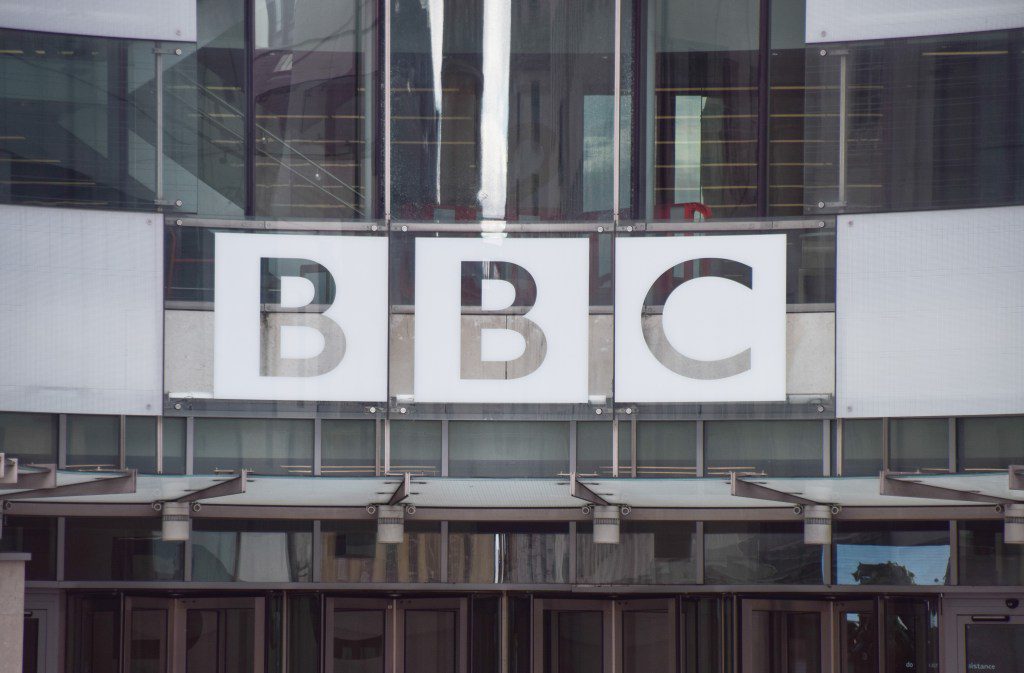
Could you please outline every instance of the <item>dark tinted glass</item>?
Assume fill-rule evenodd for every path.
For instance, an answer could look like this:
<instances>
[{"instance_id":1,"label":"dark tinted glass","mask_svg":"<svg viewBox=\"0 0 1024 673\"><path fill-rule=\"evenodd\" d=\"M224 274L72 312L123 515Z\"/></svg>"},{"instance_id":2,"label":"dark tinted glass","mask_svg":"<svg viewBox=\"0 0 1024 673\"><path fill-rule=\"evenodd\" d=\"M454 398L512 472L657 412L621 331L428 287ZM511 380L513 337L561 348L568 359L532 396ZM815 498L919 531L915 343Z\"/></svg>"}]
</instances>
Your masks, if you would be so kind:
<instances>
[{"instance_id":1,"label":"dark tinted glass","mask_svg":"<svg viewBox=\"0 0 1024 673\"><path fill-rule=\"evenodd\" d=\"M947 522L896 522L841 522L833 527L835 580L837 584L926 585L947 584L950 555L949 528Z\"/></svg>"},{"instance_id":2,"label":"dark tinted glass","mask_svg":"<svg viewBox=\"0 0 1024 673\"><path fill-rule=\"evenodd\" d=\"M1024 670L1024 624L965 624L965 654L967 665L967 670L1014 671Z\"/></svg>"},{"instance_id":3,"label":"dark tinted glass","mask_svg":"<svg viewBox=\"0 0 1024 673\"><path fill-rule=\"evenodd\" d=\"M56 414L41 414L0 412L0 451L11 457L17 457L21 463L57 463L58 424Z\"/></svg>"},{"instance_id":4,"label":"dark tinted glass","mask_svg":"<svg viewBox=\"0 0 1024 673\"><path fill-rule=\"evenodd\" d=\"M452 522L449 526L449 581L460 583L563 583L568 581L568 528L567 524L521 523L474 523Z\"/></svg>"},{"instance_id":5,"label":"dark tinted glass","mask_svg":"<svg viewBox=\"0 0 1024 673\"><path fill-rule=\"evenodd\" d=\"M156 448L157 419L153 417L146 417L130 416L125 418L125 463L127 468L134 468L143 473L157 473L157 453Z\"/></svg>"},{"instance_id":6,"label":"dark tinted glass","mask_svg":"<svg viewBox=\"0 0 1024 673\"><path fill-rule=\"evenodd\" d=\"M612 476L612 464L614 460L612 451L613 435L613 422L582 421L577 423L577 444L576 453L577 461L576 472L583 474L590 474L602 477ZM618 425L618 465L620 477L630 477L631 453L631 424L621 421Z\"/></svg>"},{"instance_id":7,"label":"dark tinted glass","mask_svg":"<svg viewBox=\"0 0 1024 673\"><path fill-rule=\"evenodd\" d=\"M414 3L391 1L392 125L392 195L394 216L402 219L449 220L504 219L524 221L607 218L611 214L614 82L615 6L611 0L581 0L573 3L517 2L494 4L480 0L449 0L427 3Z\"/></svg>"},{"instance_id":8,"label":"dark tinted glass","mask_svg":"<svg viewBox=\"0 0 1024 673\"><path fill-rule=\"evenodd\" d=\"M100 469L106 470L115 469L119 466L120 420L118 416L97 416L69 415L67 419L67 469L95 470Z\"/></svg>"},{"instance_id":9,"label":"dark tinted glass","mask_svg":"<svg viewBox=\"0 0 1024 673\"><path fill-rule=\"evenodd\" d=\"M569 428L566 422L453 421L449 423L449 476L496 477L553 477L569 472Z\"/></svg>"},{"instance_id":10,"label":"dark tinted glass","mask_svg":"<svg viewBox=\"0 0 1024 673\"><path fill-rule=\"evenodd\" d=\"M31 558L26 565L25 580L56 580L56 536L57 518L38 517L6 516L3 522L3 535L0 539L0 552L22 552L31 554Z\"/></svg>"},{"instance_id":11,"label":"dark tinted glass","mask_svg":"<svg viewBox=\"0 0 1024 673\"><path fill-rule=\"evenodd\" d=\"M909 671L929 671L938 670L938 643L939 631L938 607L936 599L887 599L885 607L885 673L905 673Z\"/></svg>"},{"instance_id":12,"label":"dark tinted glass","mask_svg":"<svg viewBox=\"0 0 1024 673\"><path fill-rule=\"evenodd\" d=\"M710 584L816 584L822 582L822 549L818 546L804 544L803 526L799 524L775 523L714 523L705 524L705 583Z\"/></svg>"},{"instance_id":13,"label":"dark tinted glass","mask_svg":"<svg viewBox=\"0 0 1024 673\"><path fill-rule=\"evenodd\" d=\"M163 474L184 474L185 470L186 450L186 427L187 423L185 418L171 417L164 417L162 421L163 429Z\"/></svg>"},{"instance_id":14,"label":"dark tinted glass","mask_svg":"<svg viewBox=\"0 0 1024 673\"><path fill-rule=\"evenodd\" d=\"M321 576L324 582L427 582L440 580L440 562L441 540L439 523L412 523L407 521L404 526L404 540L402 544L379 544L376 540L377 525L371 521L326 521L322 523L321 545L322 549Z\"/></svg>"},{"instance_id":15,"label":"dark tinted glass","mask_svg":"<svg viewBox=\"0 0 1024 673\"><path fill-rule=\"evenodd\" d=\"M376 422L371 420L323 420L321 428L321 450L322 460L321 473L325 476L371 476L375 474L377 457L376 438Z\"/></svg>"},{"instance_id":16,"label":"dark tinted glass","mask_svg":"<svg viewBox=\"0 0 1024 673\"><path fill-rule=\"evenodd\" d=\"M960 471L1006 470L1010 465L1024 463L1024 416L1008 416L1004 417L957 418L957 447L958 457L957 464Z\"/></svg>"},{"instance_id":17,"label":"dark tinted glass","mask_svg":"<svg viewBox=\"0 0 1024 673\"><path fill-rule=\"evenodd\" d=\"M196 519L192 523L192 576L195 581L286 582L310 581L312 566L312 527L310 522Z\"/></svg>"},{"instance_id":18,"label":"dark tinted glass","mask_svg":"<svg viewBox=\"0 0 1024 673\"><path fill-rule=\"evenodd\" d=\"M377 3L365 0L343 0L336 2L257 0L254 7L257 16L252 71L255 109L254 204L256 215L318 219L364 219L372 216L379 198L375 178L375 126L377 119Z\"/></svg>"},{"instance_id":19,"label":"dark tinted glass","mask_svg":"<svg viewBox=\"0 0 1024 673\"><path fill-rule=\"evenodd\" d=\"M724 474L732 471L761 473L777 477L821 476L823 472L823 430L821 421L781 420L762 421L707 421L704 426L705 436L706 465L709 474Z\"/></svg>"},{"instance_id":20,"label":"dark tinted glass","mask_svg":"<svg viewBox=\"0 0 1024 673\"><path fill-rule=\"evenodd\" d=\"M791 155L789 160L803 162L803 196L794 189L784 201L805 203L808 211L818 211L817 203L840 204L846 210L919 210L1016 204L1024 201L1024 155L1019 150L1019 120L1024 103L1022 61L1024 30L875 41L807 48L803 80L798 55L792 51L786 84L807 87L802 101L798 95L772 91L776 99L784 96L790 110L798 112L803 123L803 156ZM846 74L846 116L841 115L843 70ZM846 152L845 193L841 191L842 147Z\"/></svg>"},{"instance_id":21,"label":"dark tinted glass","mask_svg":"<svg viewBox=\"0 0 1024 673\"><path fill-rule=\"evenodd\" d=\"M959 566L960 584L970 586L999 585L1024 585L1024 545L1008 544L1004 542L1004 525L1002 521L960 521L959 526Z\"/></svg>"},{"instance_id":22,"label":"dark tinted glass","mask_svg":"<svg viewBox=\"0 0 1024 673\"><path fill-rule=\"evenodd\" d=\"M577 524L577 570L580 582L604 584L690 584L697 582L696 525L689 522L623 522L620 526L620 542L616 544L593 544L592 524Z\"/></svg>"},{"instance_id":23,"label":"dark tinted glass","mask_svg":"<svg viewBox=\"0 0 1024 673\"><path fill-rule=\"evenodd\" d=\"M122 581L183 580L183 542L165 542L161 540L161 523L159 517L141 518L115 518L97 519L70 517L66 519L65 562L65 575L67 580L113 580Z\"/></svg>"},{"instance_id":24,"label":"dark tinted glass","mask_svg":"<svg viewBox=\"0 0 1024 673\"><path fill-rule=\"evenodd\" d=\"M693 219L696 213L715 218L748 217L756 215L757 189L757 92L759 13L758 0L661 0L640 4L639 20L653 49L646 86L638 89L638 109L646 109L644 135L638 134L634 152L645 159L639 162L633 178L647 205L637 216L662 220Z\"/></svg>"},{"instance_id":25,"label":"dark tinted glass","mask_svg":"<svg viewBox=\"0 0 1024 673\"><path fill-rule=\"evenodd\" d=\"M881 419L843 419L842 424L842 442L843 476L877 476L882 468L883 440L882 423Z\"/></svg>"},{"instance_id":26,"label":"dark tinted glass","mask_svg":"<svg viewBox=\"0 0 1024 673\"><path fill-rule=\"evenodd\" d=\"M75 673L119 673L122 669L120 664L121 646L121 624L120 597L96 596L75 596L68 601L74 609L67 628L72 635L69 642L68 659L69 669Z\"/></svg>"},{"instance_id":27,"label":"dark tinted glass","mask_svg":"<svg viewBox=\"0 0 1024 673\"><path fill-rule=\"evenodd\" d=\"M696 477L696 447L697 443L696 422L658 421L637 421L637 477Z\"/></svg>"},{"instance_id":28,"label":"dark tinted glass","mask_svg":"<svg viewBox=\"0 0 1024 673\"><path fill-rule=\"evenodd\" d=\"M441 476L441 421L399 421L390 423L390 471L395 472L410 472L432 476Z\"/></svg>"},{"instance_id":29,"label":"dark tinted glass","mask_svg":"<svg viewBox=\"0 0 1024 673\"><path fill-rule=\"evenodd\" d=\"M195 440L194 473L199 474L209 474L229 470L249 469L259 473L270 474L311 475L313 454L313 420L276 419L197 418L194 425Z\"/></svg>"},{"instance_id":30,"label":"dark tinted glass","mask_svg":"<svg viewBox=\"0 0 1024 673\"><path fill-rule=\"evenodd\" d=\"M299 671L317 671L317 663L320 646L321 620L320 597L316 595L292 593L287 597L287 649L288 667L284 670Z\"/></svg>"},{"instance_id":31,"label":"dark tinted glass","mask_svg":"<svg viewBox=\"0 0 1024 673\"><path fill-rule=\"evenodd\" d=\"M949 472L948 422L947 418L915 418L913 419L890 419L889 424L890 469L896 471Z\"/></svg>"}]
</instances>

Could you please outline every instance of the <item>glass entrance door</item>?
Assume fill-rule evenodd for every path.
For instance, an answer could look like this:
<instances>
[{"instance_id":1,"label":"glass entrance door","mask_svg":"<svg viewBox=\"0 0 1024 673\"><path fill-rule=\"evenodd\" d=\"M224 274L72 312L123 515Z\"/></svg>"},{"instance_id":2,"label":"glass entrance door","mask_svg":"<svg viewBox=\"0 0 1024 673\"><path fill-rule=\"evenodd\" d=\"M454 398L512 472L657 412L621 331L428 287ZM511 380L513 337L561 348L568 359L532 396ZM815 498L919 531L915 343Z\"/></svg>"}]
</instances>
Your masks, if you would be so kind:
<instances>
[{"instance_id":1,"label":"glass entrance door","mask_svg":"<svg viewBox=\"0 0 1024 673\"><path fill-rule=\"evenodd\" d=\"M1024 670L1024 616L1004 614L978 614L964 615L957 615L957 655L958 661L956 671L960 673L973 673L977 671L987 671L991 673L1018 673Z\"/></svg>"},{"instance_id":2,"label":"glass entrance door","mask_svg":"<svg viewBox=\"0 0 1024 673\"><path fill-rule=\"evenodd\" d=\"M123 641L124 673L264 673L263 598L208 598L182 599L139 597L125 597L125 637Z\"/></svg>"},{"instance_id":3,"label":"glass entrance door","mask_svg":"<svg viewBox=\"0 0 1024 673\"><path fill-rule=\"evenodd\" d=\"M747 600L743 603L741 630L743 673L827 673L833 669L828 655L832 629L829 604L825 602L811 601L787 601Z\"/></svg>"},{"instance_id":4,"label":"glass entrance door","mask_svg":"<svg viewBox=\"0 0 1024 673\"><path fill-rule=\"evenodd\" d=\"M681 631L679 625L678 605L673 598L622 601L608 600L536 599L534 603L533 666L535 673L669 673L676 671Z\"/></svg>"},{"instance_id":5,"label":"glass entrance door","mask_svg":"<svg viewBox=\"0 0 1024 673\"><path fill-rule=\"evenodd\" d=\"M879 649L881 630L874 601L852 601L835 603L838 668L839 673L875 673L880 670Z\"/></svg>"},{"instance_id":6,"label":"glass entrance door","mask_svg":"<svg viewBox=\"0 0 1024 673\"><path fill-rule=\"evenodd\" d=\"M325 656L325 672L330 673L464 673L467 669L467 611L465 599L357 599L331 598L327 601Z\"/></svg>"}]
</instances>

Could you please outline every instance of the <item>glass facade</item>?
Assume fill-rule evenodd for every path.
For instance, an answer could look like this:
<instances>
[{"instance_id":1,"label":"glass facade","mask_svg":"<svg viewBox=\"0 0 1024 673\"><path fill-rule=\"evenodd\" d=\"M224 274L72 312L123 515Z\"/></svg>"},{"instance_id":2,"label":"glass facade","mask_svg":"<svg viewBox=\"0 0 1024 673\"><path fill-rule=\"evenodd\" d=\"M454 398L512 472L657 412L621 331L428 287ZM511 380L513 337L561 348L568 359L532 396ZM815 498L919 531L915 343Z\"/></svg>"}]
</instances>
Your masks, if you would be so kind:
<instances>
[{"instance_id":1,"label":"glass facade","mask_svg":"<svg viewBox=\"0 0 1024 673\"><path fill-rule=\"evenodd\" d=\"M198 582L295 582L310 581L312 577L312 528L309 522L220 520L206 519L192 522L192 579Z\"/></svg>"},{"instance_id":2,"label":"glass facade","mask_svg":"<svg viewBox=\"0 0 1024 673\"><path fill-rule=\"evenodd\" d=\"M911 523L907 522L844 522L836 526L833 534L836 583L841 584L925 585L949 584L950 540L948 523L942 522Z\"/></svg>"}]
</instances>

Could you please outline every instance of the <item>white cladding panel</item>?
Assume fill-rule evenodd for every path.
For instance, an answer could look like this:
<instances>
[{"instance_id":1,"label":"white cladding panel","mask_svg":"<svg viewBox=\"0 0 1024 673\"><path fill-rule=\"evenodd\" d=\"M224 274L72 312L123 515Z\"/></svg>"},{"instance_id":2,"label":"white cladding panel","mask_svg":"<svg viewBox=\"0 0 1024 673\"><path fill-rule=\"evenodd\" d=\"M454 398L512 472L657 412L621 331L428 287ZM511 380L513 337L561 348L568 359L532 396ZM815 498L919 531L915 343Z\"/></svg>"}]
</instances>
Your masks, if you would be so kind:
<instances>
[{"instance_id":1,"label":"white cladding panel","mask_svg":"<svg viewBox=\"0 0 1024 673\"><path fill-rule=\"evenodd\" d=\"M163 41L196 42L196 0L0 0L0 27L24 30L68 34Z\"/></svg>"},{"instance_id":2,"label":"white cladding panel","mask_svg":"<svg viewBox=\"0 0 1024 673\"><path fill-rule=\"evenodd\" d=\"M11 411L152 415L160 413L162 394L162 219L159 215L12 206L0 207L0 409Z\"/></svg>"},{"instance_id":3,"label":"white cladding panel","mask_svg":"<svg viewBox=\"0 0 1024 673\"><path fill-rule=\"evenodd\" d=\"M807 43L837 42L989 31L1024 27L1024 3L1020 0L978 0L974 2L963 2L959 0L807 0L805 29Z\"/></svg>"},{"instance_id":4,"label":"white cladding panel","mask_svg":"<svg viewBox=\"0 0 1024 673\"><path fill-rule=\"evenodd\" d=\"M841 216L837 231L837 415L848 417L1014 414L1024 412L1024 207Z\"/></svg>"}]
</instances>

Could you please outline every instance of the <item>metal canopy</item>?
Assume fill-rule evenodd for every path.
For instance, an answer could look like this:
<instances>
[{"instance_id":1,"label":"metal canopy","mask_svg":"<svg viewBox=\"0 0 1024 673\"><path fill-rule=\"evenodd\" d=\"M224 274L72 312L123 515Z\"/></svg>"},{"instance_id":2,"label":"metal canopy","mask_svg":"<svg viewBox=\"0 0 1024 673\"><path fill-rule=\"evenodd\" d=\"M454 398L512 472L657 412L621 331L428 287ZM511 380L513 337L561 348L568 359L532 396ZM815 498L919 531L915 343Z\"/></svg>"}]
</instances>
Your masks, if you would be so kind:
<instances>
[{"instance_id":1,"label":"metal canopy","mask_svg":"<svg viewBox=\"0 0 1024 673\"><path fill-rule=\"evenodd\" d=\"M0 496L3 491L54 488L56 484L56 466L52 464L38 465L21 465L16 458L3 458L0 463L3 463L3 468L0 472Z\"/></svg>"},{"instance_id":2,"label":"metal canopy","mask_svg":"<svg viewBox=\"0 0 1024 673\"><path fill-rule=\"evenodd\" d=\"M230 476L198 475L192 476L138 475L132 491L130 474L60 471L25 473L20 465L18 486L23 488L23 479L53 478L52 487L16 490L7 485L0 487L0 500L42 499L70 503L148 504L154 502L216 500L217 504L240 506L355 507L393 502L428 508L472 508L535 509L579 508L584 501L593 504L627 504L633 508L668 508L717 509L787 507L797 504L831 504L847 507L890 507L955 506L970 502L980 503L1016 501L1021 495L1011 491L1007 473L952 475L889 475L890 480L915 482L910 486L931 485L949 490L928 489L926 493L895 492L878 477L815 478L676 478L672 479L592 478L557 479L498 479L442 477L376 477Z\"/></svg>"},{"instance_id":3,"label":"metal canopy","mask_svg":"<svg viewBox=\"0 0 1024 673\"><path fill-rule=\"evenodd\" d=\"M954 482L960 488L922 478L918 475L909 476L882 471L879 481L880 495L886 495L927 499L931 500L942 499L981 503L1008 504L1017 501L1002 497L984 493L978 488L968 488L965 484ZM1011 471L1010 476L1012 481L1013 475Z\"/></svg>"}]
</instances>

